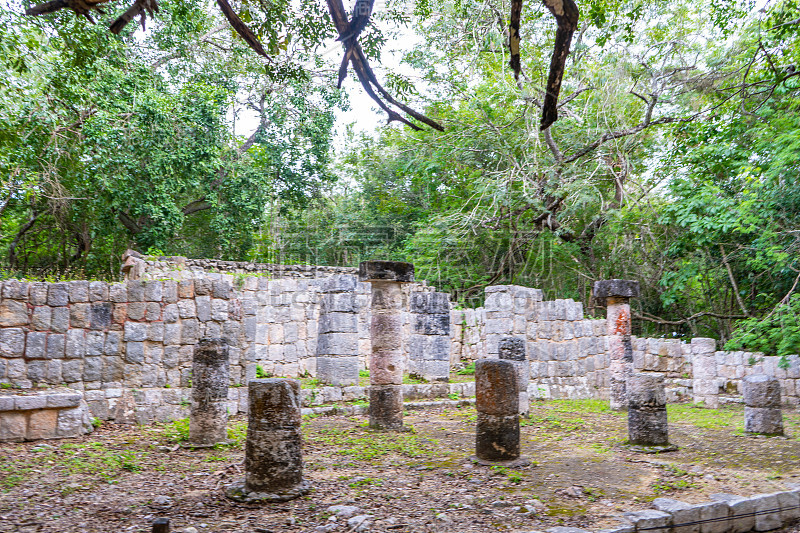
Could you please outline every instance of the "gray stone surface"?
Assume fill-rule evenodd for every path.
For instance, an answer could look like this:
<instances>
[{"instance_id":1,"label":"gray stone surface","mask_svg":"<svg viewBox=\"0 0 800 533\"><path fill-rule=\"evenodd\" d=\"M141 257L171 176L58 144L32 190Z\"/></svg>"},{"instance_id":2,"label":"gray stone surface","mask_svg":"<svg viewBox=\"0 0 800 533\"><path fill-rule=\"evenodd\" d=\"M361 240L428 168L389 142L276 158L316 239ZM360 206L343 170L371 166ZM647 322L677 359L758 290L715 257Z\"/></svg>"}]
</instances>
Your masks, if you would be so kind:
<instances>
[{"instance_id":1,"label":"gray stone surface","mask_svg":"<svg viewBox=\"0 0 800 533\"><path fill-rule=\"evenodd\" d=\"M781 389L779 379L762 374L757 374L745 377L742 381L744 402L748 407L767 408L781 408Z\"/></svg>"},{"instance_id":2,"label":"gray stone surface","mask_svg":"<svg viewBox=\"0 0 800 533\"><path fill-rule=\"evenodd\" d=\"M607 280L595 281L593 294L596 299L602 299L610 297L627 298L639 297L640 291L639 282L634 280L611 279Z\"/></svg>"},{"instance_id":3,"label":"gray stone surface","mask_svg":"<svg viewBox=\"0 0 800 533\"><path fill-rule=\"evenodd\" d=\"M394 261L366 261L359 264L358 276L360 281L375 281L414 282L414 264Z\"/></svg>"},{"instance_id":4,"label":"gray stone surface","mask_svg":"<svg viewBox=\"0 0 800 533\"><path fill-rule=\"evenodd\" d=\"M303 479L302 445L299 383L293 380L271 379L249 381L249 421L245 452L245 479L243 484L235 484L227 489L226 494L233 499L248 501L283 501L299 496L308 491L308 485Z\"/></svg>"},{"instance_id":5,"label":"gray stone surface","mask_svg":"<svg viewBox=\"0 0 800 533\"><path fill-rule=\"evenodd\" d=\"M784 432L781 409L752 407L746 406L744 415L745 419L745 432L754 434L773 435L783 435Z\"/></svg>"},{"instance_id":6,"label":"gray stone surface","mask_svg":"<svg viewBox=\"0 0 800 533\"><path fill-rule=\"evenodd\" d=\"M669 443L666 404L666 398L663 375L652 373L632 373L628 379L627 384L628 402L628 427L630 444L640 446L667 446Z\"/></svg>"},{"instance_id":7,"label":"gray stone surface","mask_svg":"<svg viewBox=\"0 0 800 533\"><path fill-rule=\"evenodd\" d=\"M478 459L491 462L516 460L520 457L519 400L518 375L513 363L505 360L483 359L476 362L476 408L478 412L476 434L476 455Z\"/></svg>"},{"instance_id":8,"label":"gray stone surface","mask_svg":"<svg viewBox=\"0 0 800 533\"><path fill-rule=\"evenodd\" d=\"M228 415L227 406L230 371L229 348L227 343L221 339L203 339L194 348L192 371L192 396L189 434L189 444L196 446L209 446L227 441L227 429Z\"/></svg>"}]
</instances>

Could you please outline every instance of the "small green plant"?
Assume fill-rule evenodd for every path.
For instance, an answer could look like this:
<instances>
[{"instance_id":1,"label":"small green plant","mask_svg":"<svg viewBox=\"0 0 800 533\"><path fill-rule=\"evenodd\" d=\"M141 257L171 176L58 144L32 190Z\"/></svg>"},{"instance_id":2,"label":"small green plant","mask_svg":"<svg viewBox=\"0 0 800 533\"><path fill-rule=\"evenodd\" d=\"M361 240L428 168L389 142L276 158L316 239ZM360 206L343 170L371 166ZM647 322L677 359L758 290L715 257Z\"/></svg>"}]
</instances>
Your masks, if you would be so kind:
<instances>
[{"instance_id":1,"label":"small green plant","mask_svg":"<svg viewBox=\"0 0 800 533\"><path fill-rule=\"evenodd\" d=\"M369 378L370 375L369 370L360 370L359 373L359 377L364 378Z\"/></svg>"},{"instance_id":2,"label":"small green plant","mask_svg":"<svg viewBox=\"0 0 800 533\"><path fill-rule=\"evenodd\" d=\"M448 398L451 400L456 401L460 399L460 397L459 393L455 392L452 392L448 394Z\"/></svg>"},{"instance_id":3,"label":"small green plant","mask_svg":"<svg viewBox=\"0 0 800 533\"><path fill-rule=\"evenodd\" d=\"M461 375L474 375L475 373L475 362L473 361L463 368L457 371L456 374Z\"/></svg>"},{"instance_id":4,"label":"small green plant","mask_svg":"<svg viewBox=\"0 0 800 533\"><path fill-rule=\"evenodd\" d=\"M424 384L428 381L419 376L411 374L406 374L403 378L403 384Z\"/></svg>"},{"instance_id":5,"label":"small green plant","mask_svg":"<svg viewBox=\"0 0 800 533\"><path fill-rule=\"evenodd\" d=\"M260 379L268 378L273 377L271 373L265 371L263 367L261 365L257 365L256 368L256 377Z\"/></svg>"},{"instance_id":6,"label":"small green plant","mask_svg":"<svg viewBox=\"0 0 800 533\"><path fill-rule=\"evenodd\" d=\"M165 437L172 442L181 442L189 440L189 418L183 418L166 424L165 431Z\"/></svg>"},{"instance_id":7,"label":"small green plant","mask_svg":"<svg viewBox=\"0 0 800 533\"><path fill-rule=\"evenodd\" d=\"M10 389L15 388L15 385L11 383L3 382L5 383L0 383L0 389Z\"/></svg>"},{"instance_id":8,"label":"small green plant","mask_svg":"<svg viewBox=\"0 0 800 533\"><path fill-rule=\"evenodd\" d=\"M91 420L91 425L96 429L100 428L102 425L103 421L97 417L93 417Z\"/></svg>"}]
</instances>

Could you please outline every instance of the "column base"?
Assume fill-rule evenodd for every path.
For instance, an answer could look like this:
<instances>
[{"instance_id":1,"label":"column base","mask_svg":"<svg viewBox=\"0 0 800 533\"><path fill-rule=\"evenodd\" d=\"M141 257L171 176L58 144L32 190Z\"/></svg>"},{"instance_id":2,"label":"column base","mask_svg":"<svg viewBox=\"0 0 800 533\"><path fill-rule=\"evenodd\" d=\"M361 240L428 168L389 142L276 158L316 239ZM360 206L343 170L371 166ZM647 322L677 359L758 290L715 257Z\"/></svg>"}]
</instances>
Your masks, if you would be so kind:
<instances>
[{"instance_id":1,"label":"column base","mask_svg":"<svg viewBox=\"0 0 800 533\"><path fill-rule=\"evenodd\" d=\"M249 503L265 503L284 502L295 499L308 493L311 489L311 483L307 481L303 481L295 487L280 490L273 492L264 492L248 491L244 480L240 480L230 485L225 489L225 495L230 499L238 502Z\"/></svg>"},{"instance_id":2,"label":"column base","mask_svg":"<svg viewBox=\"0 0 800 533\"><path fill-rule=\"evenodd\" d=\"M531 461L527 457L521 456L519 458L508 460L493 461L482 459L476 456L471 456L469 461L484 466L502 466L512 468L519 468L529 466L531 465Z\"/></svg>"}]
</instances>

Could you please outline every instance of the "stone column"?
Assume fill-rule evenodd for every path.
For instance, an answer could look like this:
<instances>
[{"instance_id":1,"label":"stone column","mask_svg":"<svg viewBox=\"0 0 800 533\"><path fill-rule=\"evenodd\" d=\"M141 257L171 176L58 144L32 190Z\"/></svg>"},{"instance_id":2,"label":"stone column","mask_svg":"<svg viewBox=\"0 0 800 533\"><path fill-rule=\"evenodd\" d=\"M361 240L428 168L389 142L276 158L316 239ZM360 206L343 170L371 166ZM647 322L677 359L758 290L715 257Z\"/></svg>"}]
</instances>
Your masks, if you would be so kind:
<instances>
[{"instance_id":1,"label":"stone column","mask_svg":"<svg viewBox=\"0 0 800 533\"><path fill-rule=\"evenodd\" d=\"M355 275L334 275L323 281L321 288L321 298L320 315L318 327L316 376L322 384L334 386L350 386L358 384L359 374L359 353L358 320L355 289L357 281Z\"/></svg>"},{"instance_id":2,"label":"stone column","mask_svg":"<svg viewBox=\"0 0 800 533\"><path fill-rule=\"evenodd\" d=\"M476 362L476 403L477 413L476 458L479 463L502 463L510 465L519 466L529 463L520 457L519 401L518 376L513 362L499 359L481 359Z\"/></svg>"},{"instance_id":3,"label":"stone column","mask_svg":"<svg viewBox=\"0 0 800 533\"><path fill-rule=\"evenodd\" d=\"M709 338L693 338L690 345L692 350L693 398L694 403L701 403L706 407L714 409L719 408L719 387L717 382L716 346L716 340Z\"/></svg>"},{"instance_id":4,"label":"stone column","mask_svg":"<svg viewBox=\"0 0 800 533\"><path fill-rule=\"evenodd\" d=\"M227 442L227 430L228 414L227 405L230 371L229 348L227 342L221 339L204 339L194 346L192 373L192 388L189 435L189 447L211 447L219 443Z\"/></svg>"},{"instance_id":5,"label":"stone column","mask_svg":"<svg viewBox=\"0 0 800 533\"><path fill-rule=\"evenodd\" d=\"M449 381L450 363L449 364L451 346L450 335L451 326L449 294L436 292L413 292L410 299L410 309L413 314L412 326L413 330L409 340L409 373L426 381Z\"/></svg>"},{"instance_id":6,"label":"stone column","mask_svg":"<svg viewBox=\"0 0 800 533\"><path fill-rule=\"evenodd\" d=\"M771 435L783 435L783 428L781 406L781 391L779 379L762 374L758 374L746 377L742 380L745 409L745 429L747 433Z\"/></svg>"},{"instance_id":7,"label":"stone column","mask_svg":"<svg viewBox=\"0 0 800 533\"><path fill-rule=\"evenodd\" d=\"M301 426L300 385L295 379L253 379L249 383L249 418L245 452L245 479L229 486L226 490L226 495L233 500L247 502L281 502L296 498L310 491L310 484L303 479L302 437Z\"/></svg>"},{"instance_id":8,"label":"stone column","mask_svg":"<svg viewBox=\"0 0 800 533\"><path fill-rule=\"evenodd\" d=\"M519 414L523 416L528 416L530 405L528 393L528 387L530 380L530 363L527 358L526 345L525 339L520 337L502 337L499 342L499 359L511 361L514 366L517 377L517 385L519 393Z\"/></svg>"},{"instance_id":9,"label":"stone column","mask_svg":"<svg viewBox=\"0 0 800 533\"><path fill-rule=\"evenodd\" d=\"M633 352L631 340L631 315L629 302L630 298L639 296L639 281L613 279L594 282L594 296L600 303L604 302L607 307L607 330L609 350L609 365L611 389L610 394L610 407L615 410L623 410L627 408L626 384L627 376L631 374L633 367Z\"/></svg>"},{"instance_id":10,"label":"stone column","mask_svg":"<svg viewBox=\"0 0 800 533\"><path fill-rule=\"evenodd\" d=\"M628 444L634 447L643 447L642 451L650 452L657 451L665 451L676 448L669 444L668 433L668 425L666 405L666 395L663 375L656 373L632 373L628 378L627 384L628 406L628 423L629 439Z\"/></svg>"},{"instance_id":11,"label":"stone column","mask_svg":"<svg viewBox=\"0 0 800 533\"><path fill-rule=\"evenodd\" d=\"M414 266L409 263L386 261L365 261L359 265L359 280L371 283L371 316L370 331L372 350L369 361L370 387L369 424L371 428L387 430L403 430L403 398L402 389L403 367L403 319L402 312L405 307L401 283L414 281Z\"/></svg>"}]
</instances>

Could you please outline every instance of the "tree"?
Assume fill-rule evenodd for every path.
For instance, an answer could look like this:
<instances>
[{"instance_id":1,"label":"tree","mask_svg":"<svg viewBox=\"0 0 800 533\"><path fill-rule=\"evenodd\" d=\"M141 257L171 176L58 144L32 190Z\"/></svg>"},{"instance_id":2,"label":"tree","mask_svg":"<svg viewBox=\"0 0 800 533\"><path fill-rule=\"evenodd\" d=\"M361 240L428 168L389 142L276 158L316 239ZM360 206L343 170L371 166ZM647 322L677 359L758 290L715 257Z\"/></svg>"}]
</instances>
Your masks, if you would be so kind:
<instances>
[{"instance_id":1,"label":"tree","mask_svg":"<svg viewBox=\"0 0 800 533\"><path fill-rule=\"evenodd\" d=\"M163 8L161 21L136 49L99 28L71 18L48 22L16 19L12 13L3 12L5 88L2 104L3 135L0 139L0 164L5 177L2 189L2 246L12 270L62 271L79 267L97 275L114 275L116 258L126 247L237 258L249 248L268 201L281 196L288 205L302 204L334 176L329 172L333 108L341 104L341 94L290 71L277 78L271 70L262 75L242 53L241 45L219 33L225 28L202 11L200 3L183 2L174 13ZM237 95L245 96L261 122L248 139L233 139L227 112ZM191 63L184 60L189 55L204 60Z\"/></svg>"}]
</instances>

